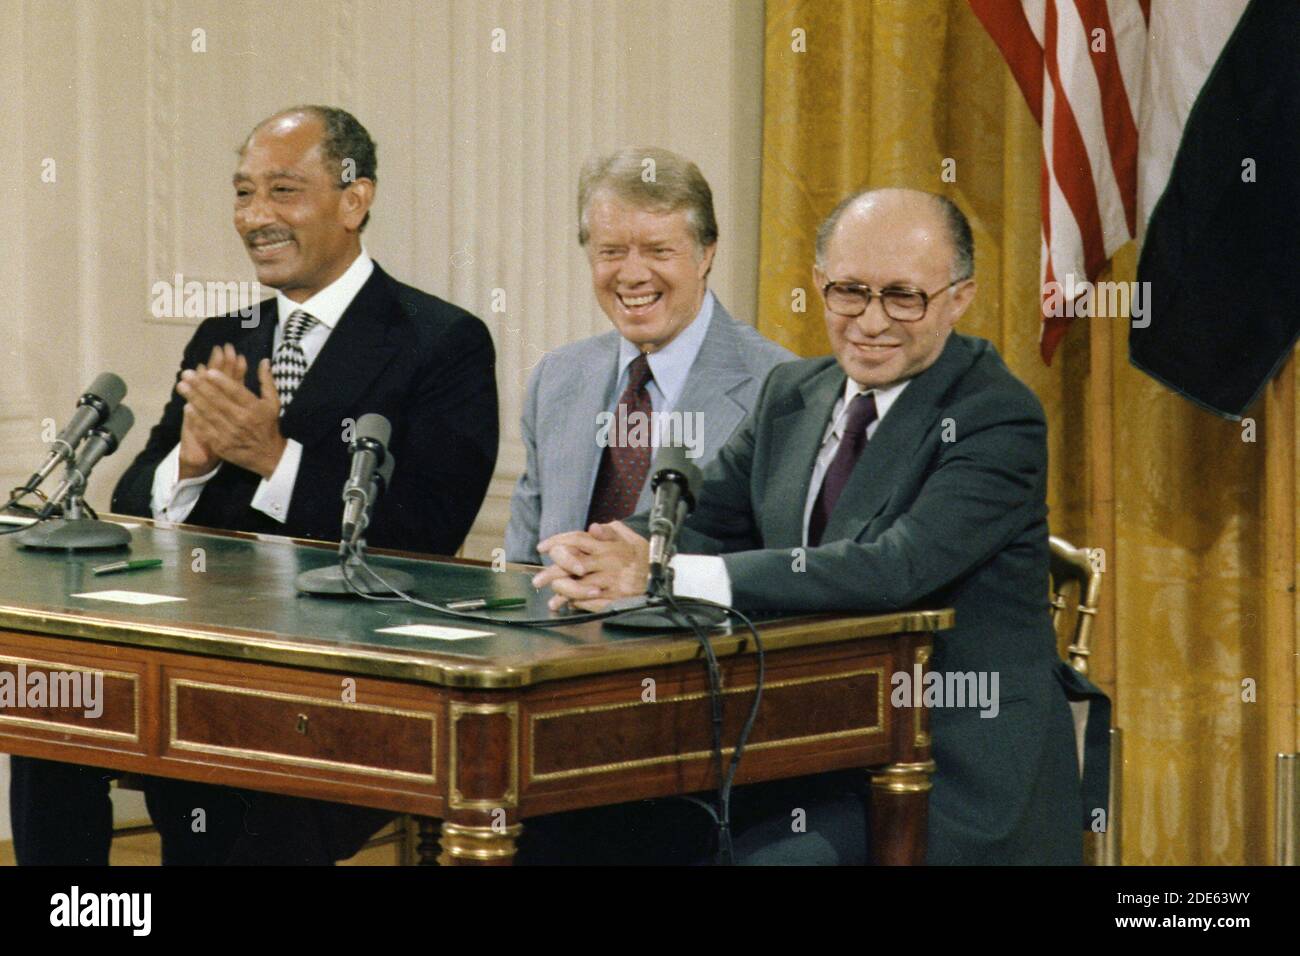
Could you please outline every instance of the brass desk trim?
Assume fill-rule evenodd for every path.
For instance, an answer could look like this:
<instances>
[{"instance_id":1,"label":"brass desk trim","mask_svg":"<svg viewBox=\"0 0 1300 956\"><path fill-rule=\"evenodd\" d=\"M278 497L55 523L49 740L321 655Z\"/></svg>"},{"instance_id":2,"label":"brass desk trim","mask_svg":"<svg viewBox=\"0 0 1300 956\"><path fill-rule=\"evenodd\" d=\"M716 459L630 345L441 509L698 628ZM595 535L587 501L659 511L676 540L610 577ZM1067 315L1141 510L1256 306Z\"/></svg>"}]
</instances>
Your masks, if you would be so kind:
<instances>
[{"instance_id":1,"label":"brass desk trim","mask_svg":"<svg viewBox=\"0 0 1300 956\"><path fill-rule=\"evenodd\" d=\"M530 715L529 752L529 783L572 778L673 763L682 763L712 756L712 749L641 758L540 773L536 773L536 739L535 728L538 721L577 714L604 712L641 706L652 707L665 703L708 698L708 690L658 699L654 703L637 700L605 705L593 705ZM790 686L828 682L873 674L877 675L877 723L867 726L746 744L746 752L773 749L778 747L879 734L884 731L884 668L876 667L765 683L764 691ZM755 684L723 689L722 694L741 694L755 691ZM722 748L724 757L734 753L735 746Z\"/></svg>"},{"instance_id":2,"label":"brass desk trim","mask_svg":"<svg viewBox=\"0 0 1300 956\"><path fill-rule=\"evenodd\" d=\"M871 772L871 786L888 792L903 794L929 792L932 788L932 776L937 768L933 758L923 761L891 764Z\"/></svg>"},{"instance_id":3,"label":"brass desk trim","mask_svg":"<svg viewBox=\"0 0 1300 956\"><path fill-rule=\"evenodd\" d=\"M437 784L437 713L372 705L339 703L307 695L260 690L181 678L169 678L168 686L169 724L168 728L169 748L183 753L190 752L233 757L269 763L284 763L316 769L332 770L393 780L407 780L423 784ZM177 690L180 686L240 694L257 698L408 717L428 720L431 734L431 773L427 774L373 767L360 764L243 748L201 743L178 738L177 721Z\"/></svg>"},{"instance_id":4,"label":"brass desk trim","mask_svg":"<svg viewBox=\"0 0 1300 956\"><path fill-rule=\"evenodd\" d=\"M0 605L0 628L222 658L265 663L465 689L516 689L550 681L698 660L701 650L695 641L665 639L660 635L624 649L612 644L600 655L519 666L447 662L372 648L333 648L293 643L264 636L262 632L234 631L219 632L190 627L104 619L85 614ZM827 645L866 637L940 631L953 626L955 612L945 609L833 618L809 622L808 615L762 624L764 646L769 652L812 645ZM737 630L711 638L719 658L747 652L752 641L747 631Z\"/></svg>"},{"instance_id":5,"label":"brass desk trim","mask_svg":"<svg viewBox=\"0 0 1300 956\"><path fill-rule=\"evenodd\" d=\"M931 746L931 734L922 727L922 708L914 707L914 746L918 748L926 748ZM932 647L924 646L916 649L914 660L914 666L923 674L932 654ZM913 687L913 694L917 693L917 689Z\"/></svg>"},{"instance_id":6,"label":"brass desk trim","mask_svg":"<svg viewBox=\"0 0 1300 956\"><path fill-rule=\"evenodd\" d=\"M449 781L448 804L450 809L492 810L518 807L519 789L519 707L516 702L471 704L459 701L451 701L449 708ZM490 715L503 714L509 718L510 730L510 742L508 754L508 778L507 789L500 799L466 799L459 788L458 770L459 762L459 747L457 737L457 724L464 714Z\"/></svg>"},{"instance_id":7,"label":"brass desk trim","mask_svg":"<svg viewBox=\"0 0 1300 956\"><path fill-rule=\"evenodd\" d=\"M132 718L133 732L103 730L92 728L84 728L79 725L24 717L10 716L0 709L0 725L9 725L85 737L114 740L140 744L140 675L132 672L81 666L57 661L0 655L0 662L35 665L41 668L58 669L83 673L98 673L120 679L129 680L132 684Z\"/></svg>"},{"instance_id":8,"label":"brass desk trim","mask_svg":"<svg viewBox=\"0 0 1300 956\"><path fill-rule=\"evenodd\" d=\"M499 829L493 826L467 826L444 820L441 825L441 840L443 853L452 858L483 862L507 860L515 856L515 841L523 831L523 825L515 824Z\"/></svg>"}]
</instances>

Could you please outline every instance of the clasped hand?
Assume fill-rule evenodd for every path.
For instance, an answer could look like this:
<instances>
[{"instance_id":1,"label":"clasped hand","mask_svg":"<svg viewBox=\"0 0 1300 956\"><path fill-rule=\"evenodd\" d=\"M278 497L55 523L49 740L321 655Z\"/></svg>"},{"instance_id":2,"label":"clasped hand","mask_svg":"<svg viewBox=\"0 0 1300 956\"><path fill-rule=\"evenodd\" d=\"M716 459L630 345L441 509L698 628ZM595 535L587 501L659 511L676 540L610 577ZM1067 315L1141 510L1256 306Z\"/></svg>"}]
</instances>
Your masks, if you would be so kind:
<instances>
[{"instance_id":1,"label":"clasped hand","mask_svg":"<svg viewBox=\"0 0 1300 956\"><path fill-rule=\"evenodd\" d=\"M559 534L543 540L538 547L539 553L549 556L553 563L533 578L532 584L538 588L550 586L555 593L548 603L551 610L560 610L568 603L581 610L602 611L612 600L644 593L649 570L649 542L621 522L616 521L608 524L592 524L586 532L578 531Z\"/></svg>"},{"instance_id":2,"label":"clasped hand","mask_svg":"<svg viewBox=\"0 0 1300 956\"><path fill-rule=\"evenodd\" d=\"M279 428L280 401L273 379L269 360L263 359L258 367L261 396L255 395L243 384L248 366L246 358L235 351L233 344L213 347L208 363L183 371L175 390L186 400L182 422L180 458L180 478L194 477L208 473L222 460L268 478L274 473L287 443Z\"/></svg>"}]
</instances>

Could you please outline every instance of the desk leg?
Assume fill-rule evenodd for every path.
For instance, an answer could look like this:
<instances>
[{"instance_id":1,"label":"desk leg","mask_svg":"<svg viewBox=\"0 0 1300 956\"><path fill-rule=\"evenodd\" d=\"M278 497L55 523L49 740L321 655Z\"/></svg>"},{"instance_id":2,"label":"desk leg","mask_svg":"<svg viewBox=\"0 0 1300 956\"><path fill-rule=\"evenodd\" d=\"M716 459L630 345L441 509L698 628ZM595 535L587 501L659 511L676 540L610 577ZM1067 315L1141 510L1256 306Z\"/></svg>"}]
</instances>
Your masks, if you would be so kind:
<instances>
[{"instance_id":1,"label":"desk leg","mask_svg":"<svg viewBox=\"0 0 1300 956\"><path fill-rule=\"evenodd\" d=\"M438 820L426 817L416 817L418 830L417 859L420 866L437 866L440 849L438 837Z\"/></svg>"},{"instance_id":2,"label":"desk leg","mask_svg":"<svg viewBox=\"0 0 1300 956\"><path fill-rule=\"evenodd\" d=\"M506 866L513 865L518 838L524 828L519 822L508 826L483 826L458 824L444 819L441 830L442 854L439 859L440 865L473 865Z\"/></svg>"},{"instance_id":3,"label":"desk leg","mask_svg":"<svg viewBox=\"0 0 1300 956\"><path fill-rule=\"evenodd\" d=\"M935 766L931 759L921 762L891 764L872 772L871 789L871 841L873 862L879 865L924 865L926 852L926 834L928 818L928 795Z\"/></svg>"},{"instance_id":4,"label":"desk leg","mask_svg":"<svg viewBox=\"0 0 1300 956\"><path fill-rule=\"evenodd\" d=\"M513 865L517 840L524 827L517 821L521 745L519 701L501 700L467 692L465 699L454 699L448 703L448 764L447 809L441 828L441 855L438 861L443 865Z\"/></svg>"}]
</instances>

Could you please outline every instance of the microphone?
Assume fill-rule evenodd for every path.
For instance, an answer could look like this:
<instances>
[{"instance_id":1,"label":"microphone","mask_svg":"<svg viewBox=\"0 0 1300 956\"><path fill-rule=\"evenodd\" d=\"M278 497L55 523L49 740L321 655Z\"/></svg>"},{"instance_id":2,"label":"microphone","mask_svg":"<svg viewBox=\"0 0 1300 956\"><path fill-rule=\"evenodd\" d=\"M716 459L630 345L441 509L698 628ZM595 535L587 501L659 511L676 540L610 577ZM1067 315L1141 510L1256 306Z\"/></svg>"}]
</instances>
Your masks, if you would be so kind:
<instances>
[{"instance_id":1,"label":"microphone","mask_svg":"<svg viewBox=\"0 0 1300 956\"><path fill-rule=\"evenodd\" d=\"M31 476L23 487L22 495L31 493L50 475L60 462L72 460L77 446L91 429L99 427L106 422L125 396L127 389L125 382L114 373L101 373L78 400L76 409L68 423L50 444L50 449L46 461L38 471Z\"/></svg>"},{"instance_id":2,"label":"microphone","mask_svg":"<svg viewBox=\"0 0 1300 956\"><path fill-rule=\"evenodd\" d=\"M350 474L341 496L345 505L342 523L341 540L346 543L353 543L364 528L363 519L379 489L375 483L377 469L384 487L393 473L390 466L385 473L382 467L389 458L387 446L391 436L391 423L381 415L369 413L358 418L354 439L350 446L352 458Z\"/></svg>"},{"instance_id":3,"label":"microphone","mask_svg":"<svg viewBox=\"0 0 1300 956\"><path fill-rule=\"evenodd\" d=\"M395 455L389 452L382 463L376 471L375 477L371 484L370 489L371 505L374 501L390 484L395 467Z\"/></svg>"},{"instance_id":4,"label":"microphone","mask_svg":"<svg viewBox=\"0 0 1300 956\"><path fill-rule=\"evenodd\" d=\"M85 442L65 478L43 508L41 514L45 518L70 494L79 495L85 488L91 473L100 460L116 451L122 440L134 425L134 415L128 406L118 405L103 426L95 428Z\"/></svg>"},{"instance_id":5,"label":"microphone","mask_svg":"<svg viewBox=\"0 0 1300 956\"><path fill-rule=\"evenodd\" d=\"M687 458L683 447L668 446L661 449L655 459L652 471L653 506L649 518L649 571L645 596L623 598L613 601L609 608L621 612L607 621L608 625L660 631L683 627L682 615L665 607L671 588L669 564L676 550L676 540L686 517L695 509L702 485L701 470ZM727 623L729 611L717 606L696 606L692 606L687 616L698 627L713 627Z\"/></svg>"},{"instance_id":6,"label":"microphone","mask_svg":"<svg viewBox=\"0 0 1300 956\"><path fill-rule=\"evenodd\" d=\"M376 470L368 488L368 495L362 507L361 514L357 521L356 529L349 538L343 539L347 546L353 546L369 524L371 512L378 497L390 485L395 466L395 456L390 450L382 463Z\"/></svg>"},{"instance_id":7,"label":"microphone","mask_svg":"<svg viewBox=\"0 0 1300 956\"><path fill-rule=\"evenodd\" d=\"M364 562L360 538L369 523L369 513L378 497L390 484L395 468L395 456L385 449L392 429L388 420L377 414L367 414L358 419L354 441L350 447L353 456L351 472L343 494L345 507L339 551L340 564L306 570L296 575L295 586L300 593L319 595L346 595L358 592L371 595L387 594L390 589L409 593L415 586L415 579L409 574L396 568L385 568L381 579Z\"/></svg>"},{"instance_id":8,"label":"microphone","mask_svg":"<svg viewBox=\"0 0 1300 956\"><path fill-rule=\"evenodd\" d=\"M668 446L661 450L655 459L652 482L654 499L649 521L650 540L649 547L649 574L647 592L650 596L657 596L666 586L666 570L675 549L676 538L686 517L695 508L697 495L702 482L701 470L687 459L684 447Z\"/></svg>"}]
</instances>

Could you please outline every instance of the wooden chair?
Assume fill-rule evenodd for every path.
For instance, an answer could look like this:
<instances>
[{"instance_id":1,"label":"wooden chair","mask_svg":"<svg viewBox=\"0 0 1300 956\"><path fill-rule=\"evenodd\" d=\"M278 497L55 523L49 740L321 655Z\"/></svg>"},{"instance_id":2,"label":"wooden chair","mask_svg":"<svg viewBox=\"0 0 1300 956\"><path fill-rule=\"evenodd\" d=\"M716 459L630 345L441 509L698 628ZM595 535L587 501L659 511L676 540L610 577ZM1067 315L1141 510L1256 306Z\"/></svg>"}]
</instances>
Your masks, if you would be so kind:
<instances>
[{"instance_id":1,"label":"wooden chair","mask_svg":"<svg viewBox=\"0 0 1300 956\"><path fill-rule=\"evenodd\" d=\"M1050 559L1052 620L1065 661L1081 675L1088 676L1093 626L1101 600L1103 567L1100 557L1090 549L1076 547L1058 536L1050 536ZM1085 839L1085 861L1095 865L1120 865L1120 811L1122 756L1120 729L1110 728L1110 768L1107 828L1103 834L1087 833ZM1070 702L1073 713L1081 777L1084 758L1084 735L1090 703L1084 699Z\"/></svg>"},{"instance_id":2,"label":"wooden chair","mask_svg":"<svg viewBox=\"0 0 1300 956\"><path fill-rule=\"evenodd\" d=\"M409 815L400 814L390 827L385 828L362 847L362 851L381 846L394 845L397 866L413 866L416 862L415 823ZM126 837L158 832L152 824L129 826L115 826L112 832L112 840ZM144 779L137 774L123 773L112 783L117 789L131 791L143 791Z\"/></svg>"}]
</instances>

